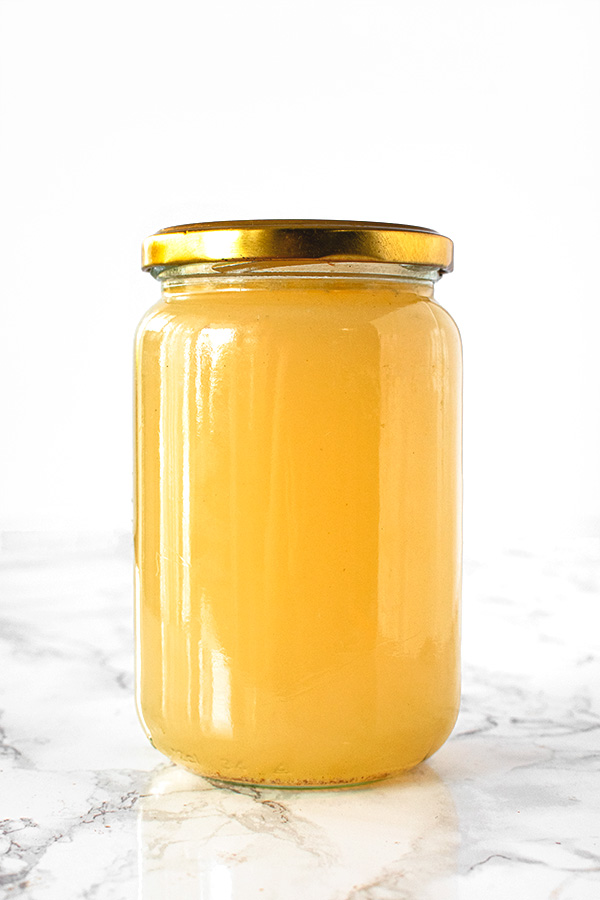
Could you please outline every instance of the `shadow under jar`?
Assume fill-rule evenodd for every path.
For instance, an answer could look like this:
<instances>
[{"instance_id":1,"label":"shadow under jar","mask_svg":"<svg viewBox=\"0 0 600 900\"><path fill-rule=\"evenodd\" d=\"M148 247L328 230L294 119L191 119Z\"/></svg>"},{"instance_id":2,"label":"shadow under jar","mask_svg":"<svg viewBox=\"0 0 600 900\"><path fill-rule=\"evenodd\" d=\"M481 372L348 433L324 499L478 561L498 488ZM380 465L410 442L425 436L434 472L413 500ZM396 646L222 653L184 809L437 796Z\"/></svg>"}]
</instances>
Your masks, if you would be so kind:
<instances>
[{"instance_id":1,"label":"shadow under jar","mask_svg":"<svg viewBox=\"0 0 600 900\"><path fill-rule=\"evenodd\" d=\"M451 317L433 300L434 282L452 267L452 241L427 229L381 223L271 220L198 224L163 230L145 241L142 264L161 282L162 297L139 324L136 342L136 495L135 528L138 709L152 745L175 761L204 776L225 781L287 786L331 786L373 781L417 765L441 746L453 728L459 706L459 653L461 452L460 448L461 354L459 333Z\"/></svg>"}]
</instances>

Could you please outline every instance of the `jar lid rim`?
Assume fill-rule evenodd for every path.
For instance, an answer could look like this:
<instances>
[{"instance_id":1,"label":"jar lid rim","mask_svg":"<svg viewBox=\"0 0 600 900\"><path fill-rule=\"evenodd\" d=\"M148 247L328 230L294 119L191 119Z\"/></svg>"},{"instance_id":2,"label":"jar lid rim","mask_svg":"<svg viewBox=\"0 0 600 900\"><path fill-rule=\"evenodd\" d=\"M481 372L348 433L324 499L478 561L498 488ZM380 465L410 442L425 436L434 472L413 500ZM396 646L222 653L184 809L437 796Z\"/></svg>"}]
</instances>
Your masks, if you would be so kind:
<instances>
[{"instance_id":1,"label":"jar lid rim","mask_svg":"<svg viewBox=\"0 0 600 900\"><path fill-rule=\"evenodd\" d=\"M442 273L453 269L453 244L450 239L430 229L409 225L364 221L307 219L217 221L174 226L163 229L145 239L142 249L142 269L148 270L158 266L173 266L193 262L272 260L332 260L371 261L435 267Z\"/></svg>"}]
</instances>

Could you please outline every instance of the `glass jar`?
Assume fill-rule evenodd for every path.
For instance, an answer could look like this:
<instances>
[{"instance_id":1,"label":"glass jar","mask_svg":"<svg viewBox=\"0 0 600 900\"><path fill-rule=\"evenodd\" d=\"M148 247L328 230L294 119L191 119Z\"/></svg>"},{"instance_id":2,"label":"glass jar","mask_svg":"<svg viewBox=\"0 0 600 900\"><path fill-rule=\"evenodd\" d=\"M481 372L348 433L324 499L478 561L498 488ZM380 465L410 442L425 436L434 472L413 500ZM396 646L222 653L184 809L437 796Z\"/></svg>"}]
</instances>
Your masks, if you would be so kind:
<instances>
[{"instance_id":1,"label":"glass jar","mask_svg":"<svg viewBox=\"0 0 600 900\"><path fill-rule=\"evenodd\" d=\"M452 241L426 229L376 223L290 220L199 224L164 230L144 242L143 264L161 283L162 297L139 324L136 345L136 492L137 696L141 720L153 745L176 762L214 780L272 785L328 786L373 781L417 765L441 746L453 728L459 706L459 630L461 519L461 347L457 325L433 299L434 282L452 267Z\"/></svg>"}]
</instances>

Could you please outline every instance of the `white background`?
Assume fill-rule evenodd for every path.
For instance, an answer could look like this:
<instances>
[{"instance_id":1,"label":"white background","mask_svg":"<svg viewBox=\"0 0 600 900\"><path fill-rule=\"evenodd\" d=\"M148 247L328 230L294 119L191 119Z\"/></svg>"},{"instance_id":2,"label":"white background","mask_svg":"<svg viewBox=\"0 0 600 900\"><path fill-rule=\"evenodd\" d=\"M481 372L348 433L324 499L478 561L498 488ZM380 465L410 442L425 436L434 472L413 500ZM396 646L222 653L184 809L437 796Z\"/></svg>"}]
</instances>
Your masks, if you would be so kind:
<instances>
[{"instance_id":1,"label":"white background","mask_svg":"<svg viewBox=\"0 0 600 900\"><path fill-rule=\"evenodd\" d=\"M310 217L401 221L436 228L456 241L456 271L438 285L437 297L459 322L465 347L465 521L467 546L493 542L516 546L599 534L600 388L598 274L600 0L370 0L167 2L0 0L1 26L2 325L1 380L3 438L0 530L125 531L131 524L131 351L134 326L158 295L158 286L138 269L141 238L166 225L227 218Z\"/></svg>"}]
</instances>

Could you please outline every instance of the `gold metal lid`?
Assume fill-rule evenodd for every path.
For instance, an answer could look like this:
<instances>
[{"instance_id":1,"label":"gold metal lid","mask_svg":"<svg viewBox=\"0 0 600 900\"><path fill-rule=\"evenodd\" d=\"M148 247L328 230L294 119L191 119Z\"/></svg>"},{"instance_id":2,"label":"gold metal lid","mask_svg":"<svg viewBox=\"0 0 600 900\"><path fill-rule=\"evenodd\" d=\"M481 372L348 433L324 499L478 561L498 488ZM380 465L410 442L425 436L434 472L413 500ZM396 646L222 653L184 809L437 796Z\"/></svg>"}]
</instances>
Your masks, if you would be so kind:
<instances>
[{"instance_id":1,"label":"gold metal lid","mask_svg":"<svg viewBox=\"0 0 600 900\"><path fill-rule=\"evenodd\" d=\"M291 260L329 260L379 262L434 267L442 273L453 269L453 244L451 240L429 229L412 226L374 222L322 220L245 220L189 224L164 229L144 240L142 251L142 268L146 270L197 262Z\"/></svg>"}]
</instances>

